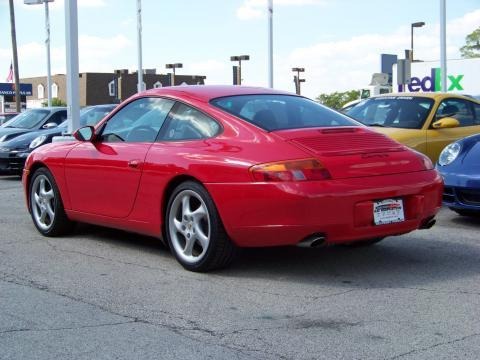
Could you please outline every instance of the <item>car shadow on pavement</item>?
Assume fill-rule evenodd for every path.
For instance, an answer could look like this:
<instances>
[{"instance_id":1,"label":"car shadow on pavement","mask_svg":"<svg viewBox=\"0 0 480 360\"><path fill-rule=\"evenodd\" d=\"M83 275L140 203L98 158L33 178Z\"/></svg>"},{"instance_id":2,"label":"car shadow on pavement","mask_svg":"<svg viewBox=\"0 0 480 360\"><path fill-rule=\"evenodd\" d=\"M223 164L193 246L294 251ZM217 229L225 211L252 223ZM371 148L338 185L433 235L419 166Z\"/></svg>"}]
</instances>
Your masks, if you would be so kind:
<instances>
[{"instance_id":1,"label":"car shadow on pavement","mask_svg":"<svg viewBox=\"0 0 480 360\"><path fill-rule=\"evenodd\" d=\"M444 240L440 241L432 237L428 239L411 236L390 237L378 244L369 247L353 248L334 246L325 248L307 249L294 247L263 249L245 249L241 257L229 268L218 274L221 276L263 278L275 280L295 281L305 283L314 283L330 286L391 287L415 287L432 286L436 282L476 276L480 273L480 244L468 244Z\"/></svg>"},{"instance_id":2,"label":"car shadow on pavement","mask_svg":"<svg viewBox=\"0 0 480 360\"><path fill-rule=\"evenodd\" d=\"M263 278L275 281L295 282L326 286L393 287L421 287L448 280L471 277L480 274L480 244L455 241L455 239L436 239L434 235L427 238L410 234L402 236L388 238L376 245L356 248L337 246L309 249L293 247L255 248L242 249L233 264L229 268L210 272L214 276L222 278ZM166 260L167 266L180 266L159 239L122 231L90 225L79 224L73 235L82 238L82 241L99 241L103 244L130 249L159 257L159 261Z\"/></svg>"},{"instance_id":3,"label":"car shadow on pavement","mask_svg":"<svg viewBox=\"0 0 480 360\"><path fill-rule=\"evenodd\" d=\"M77 237L81 237L83 241L100 241L105 244L111 244L111 245L143 251L150 253L154 252L159 254L168 256L170 253L168 248L163 244L161 240L156 238L125 231L88 224L80 223L75 226L74 232L69 236ZM94 239L89 238L93 235Z\"/></svg>"}]
</instances>

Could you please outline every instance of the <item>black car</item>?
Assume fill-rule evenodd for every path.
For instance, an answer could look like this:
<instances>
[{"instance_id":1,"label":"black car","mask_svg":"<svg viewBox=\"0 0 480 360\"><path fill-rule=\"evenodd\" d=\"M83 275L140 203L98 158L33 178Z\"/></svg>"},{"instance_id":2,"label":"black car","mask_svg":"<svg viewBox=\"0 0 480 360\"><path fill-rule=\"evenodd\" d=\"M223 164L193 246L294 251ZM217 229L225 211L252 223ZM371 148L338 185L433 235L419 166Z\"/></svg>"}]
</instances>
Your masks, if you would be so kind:
<instances>
[{"instance_id":1,"label":"black car","mask_svg":"<svg viewBox=\"0 0 480 360\"><path fill-rule=\"evenodd\" d=\"M25 161L32 150L40 146L52 142L53 137L62 135L68 131L68 122L65 121L58 126L49 129L47 128L28 132L15 137L12 139L4 142L0 142L0 174L21 174ZM97 105L82 109L80 116L80 126L95 125L117 106L114 104L108 104L104 105Z\"/></svg>"},{"instance_id":2,"label":"black car","mask_svg":"<svg viewBox=\"0 0 480 360\"><path fill-rule=\"evenodd\" d=\"M49 108L44 108L30 109L23 112L16 116L16 117L0 128L0 147L2 147L3 143L25 133L38 130L39 129L49 129L59 126L67 117L67 109L64 107L53 107Z\"/></svg>"}]
</instances>

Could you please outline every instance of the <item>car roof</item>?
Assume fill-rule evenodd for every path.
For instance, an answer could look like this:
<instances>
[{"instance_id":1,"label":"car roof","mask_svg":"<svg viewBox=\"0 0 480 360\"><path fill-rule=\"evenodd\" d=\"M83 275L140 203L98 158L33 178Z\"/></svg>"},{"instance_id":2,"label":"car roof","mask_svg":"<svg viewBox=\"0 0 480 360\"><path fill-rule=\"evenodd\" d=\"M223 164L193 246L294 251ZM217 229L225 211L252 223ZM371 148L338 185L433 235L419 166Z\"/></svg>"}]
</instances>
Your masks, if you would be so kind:
<instances>
[{"instance_id":1,"label":"car roof","mask_svg":"<svg viewBox=\"0 0 480 360\"><path fill-rule=\"evenodd\" d=\"M178 86L158 88L145 91L136 95L140 97L148 95L165 96L177 98L186 96L200 101L207 102L214 98L239 95L261 95L266 94L289 95L297 95L287 92L266 88L245 86L223 85L186 85L182 86Z\"/></svg>"}]
</instances>

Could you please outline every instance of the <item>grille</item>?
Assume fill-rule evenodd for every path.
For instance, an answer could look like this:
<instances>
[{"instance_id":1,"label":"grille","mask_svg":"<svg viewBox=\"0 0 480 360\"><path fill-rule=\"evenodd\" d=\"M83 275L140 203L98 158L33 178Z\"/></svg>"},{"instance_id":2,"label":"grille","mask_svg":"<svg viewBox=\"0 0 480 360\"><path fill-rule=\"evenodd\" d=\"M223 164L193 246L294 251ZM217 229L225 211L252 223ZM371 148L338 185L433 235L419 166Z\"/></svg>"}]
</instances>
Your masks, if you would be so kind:
<instances>
[{"instance_id":1,"label":"grille","mask_svg":"<svg viewBox=\"0 0 480 360\"><path fill-rule=\"evenodd\" d=\"M480 191L478 190L457 190L457 195L460 201L465 204L479 206L480 204Z\"/></svg>"},{"instance_id":2,"label":"grille","mask_svg":"<svg viewBox=\"0 0 480 360\"><path fill-rule=\"evenodd\" d=\"M324 134L321 136L297 138L291 141L315 153L344 152L354 153L357 152L362 152L370 150L381 150L397 151L404 148L400 145L392 140L381 134L369 133L341 133L337 134Z\"/></svg>"}]
</instances>

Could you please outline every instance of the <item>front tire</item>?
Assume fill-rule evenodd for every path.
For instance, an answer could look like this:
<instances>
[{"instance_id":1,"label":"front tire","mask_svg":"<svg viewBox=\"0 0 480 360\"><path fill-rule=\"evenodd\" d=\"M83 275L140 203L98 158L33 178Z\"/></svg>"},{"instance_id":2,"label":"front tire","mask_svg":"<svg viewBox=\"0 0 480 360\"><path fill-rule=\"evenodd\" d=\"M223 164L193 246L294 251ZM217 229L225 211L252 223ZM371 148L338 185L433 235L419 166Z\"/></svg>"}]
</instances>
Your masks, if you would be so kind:
<instances>
[{"instance_id":1,"label":"front tire","mask_svg":"<svg viewBox=\"0 0 480 360\"><path fill-rule=\"evenodd\" d=\"M30 211L35 226L42 235L50 237L59 236L67 233L72 229L73 224L67 217L65 213L60 193L53 177L49 170L45 168L39 168L33 174L30 182L29 193Z\"/></svg>"},{"instance_id":2,"label":"front tire","mask_svg":"<svg viewBox=\"0 0 480 360\"><path fill-rule=\"evenodd\" d=\"M192 181L186 181L175 188L168 202L165 221L167 238L171 251L183 267L188 270L198 272L204 272L228 266L233 260L236 250L235 245L231 242L226 233L213 200L205 188L201 185Z\"/></svg>"}]
</instances>

